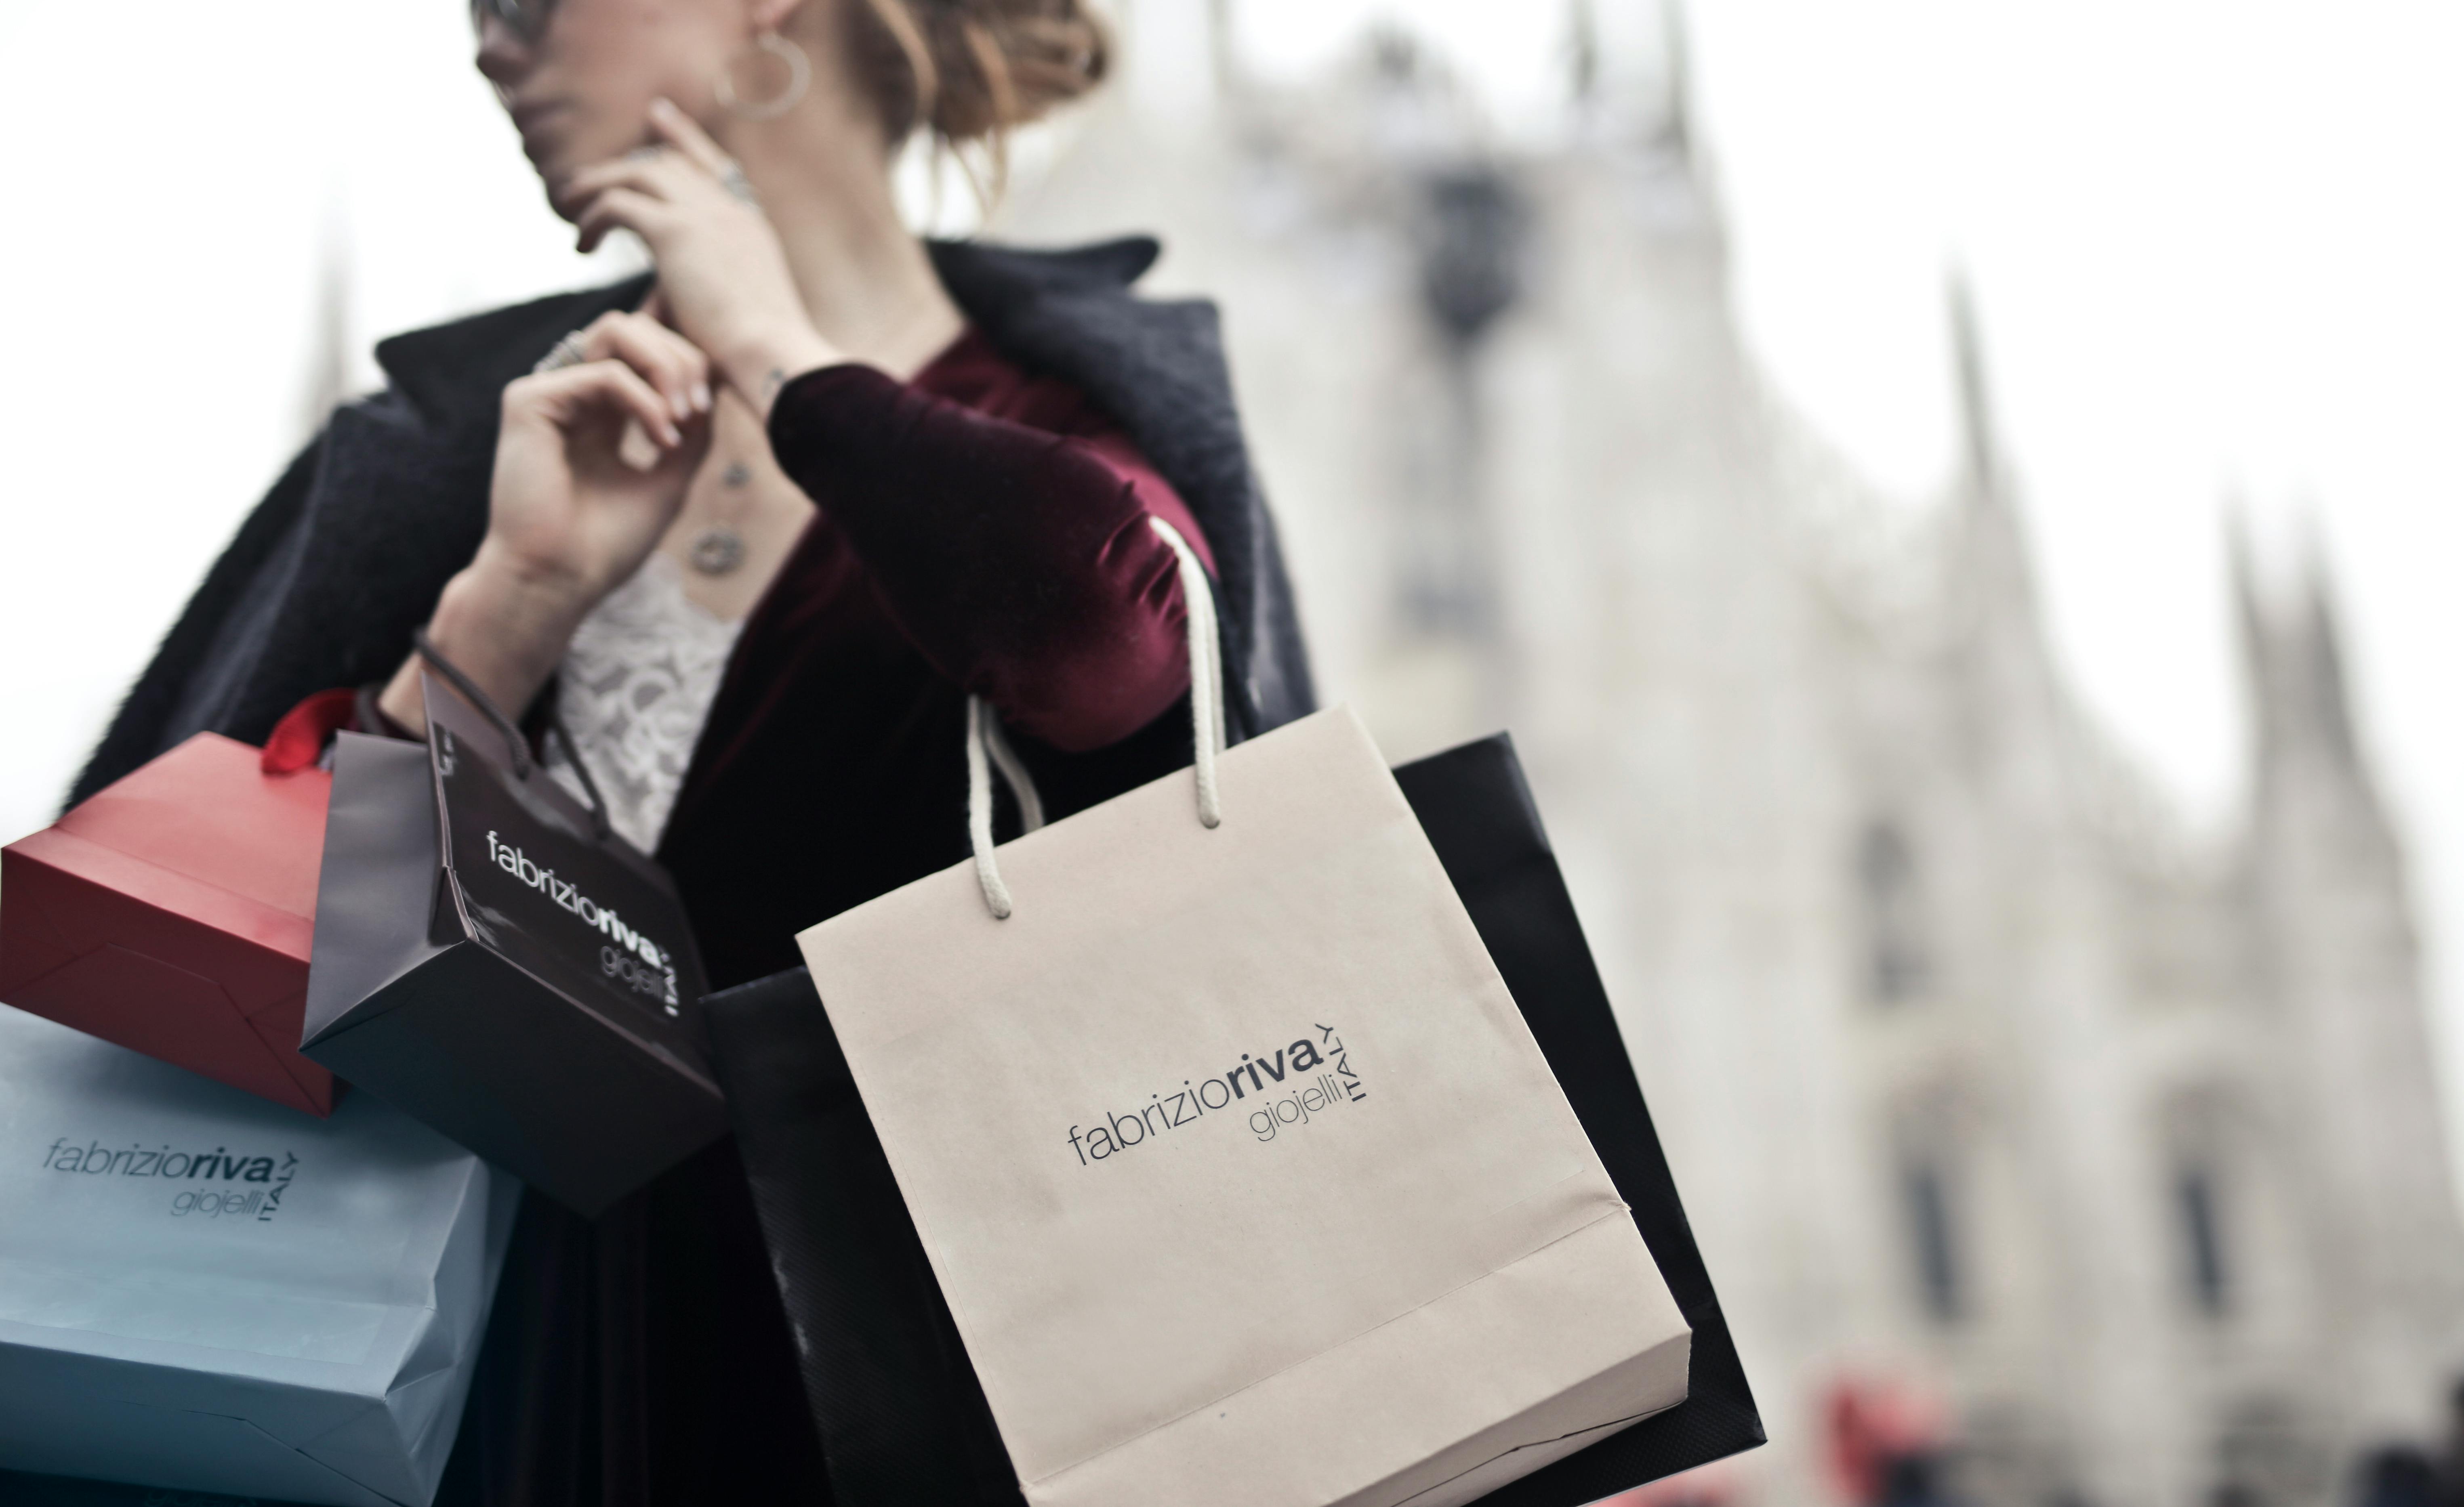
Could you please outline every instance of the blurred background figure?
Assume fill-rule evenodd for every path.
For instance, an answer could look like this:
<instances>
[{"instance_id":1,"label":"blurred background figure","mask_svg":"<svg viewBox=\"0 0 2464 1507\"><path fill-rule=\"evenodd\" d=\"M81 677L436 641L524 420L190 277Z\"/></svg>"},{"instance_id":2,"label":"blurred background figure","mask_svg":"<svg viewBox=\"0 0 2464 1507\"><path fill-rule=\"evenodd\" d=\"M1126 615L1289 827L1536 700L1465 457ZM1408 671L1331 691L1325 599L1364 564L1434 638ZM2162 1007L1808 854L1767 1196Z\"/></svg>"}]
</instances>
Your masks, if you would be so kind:
<instances>
[{"instance_id":1,"label":"blurred background figure","mask_svg":"<svg viewBox=\"0 0 2464 1507\"><path fill-rule=\"evenodd\" d=\"M1945 1500L1942 1478L1947 1430L1938 1402L1919 1398L1904 1387L1844 1379L1832 1387L1826 1410L1832 1472L1839 1497L1862 1507L1934 1507Z\"/></svg>"},{"instance_id":2,"label":"blurred background figure","mask_svg":"<svg viewBox=\"0 0 2464 1507\"><path fill-rule=\"evenodd\" d=\"M2438 1477L2438 1499L2442 1507L2464 1507L2464 1376L2459 1376L2450 1389L2445 1439L2437 1460Z\"/></svg>"},{"instance_id":3,"label":"blurred background figure","mask_svg":"<svg viewBox=\"0 0 2464 1507\"><path fill-rule=\"evenodd\" d=\"M2353 1498L2358 1507L2438 1507L2441 1483L2436 1468L2426 1452L2411 1446L2389 1446L2371 1451L2364 1456L2357 1474L2357 1490Z\"/></svg>"}]
</instances>

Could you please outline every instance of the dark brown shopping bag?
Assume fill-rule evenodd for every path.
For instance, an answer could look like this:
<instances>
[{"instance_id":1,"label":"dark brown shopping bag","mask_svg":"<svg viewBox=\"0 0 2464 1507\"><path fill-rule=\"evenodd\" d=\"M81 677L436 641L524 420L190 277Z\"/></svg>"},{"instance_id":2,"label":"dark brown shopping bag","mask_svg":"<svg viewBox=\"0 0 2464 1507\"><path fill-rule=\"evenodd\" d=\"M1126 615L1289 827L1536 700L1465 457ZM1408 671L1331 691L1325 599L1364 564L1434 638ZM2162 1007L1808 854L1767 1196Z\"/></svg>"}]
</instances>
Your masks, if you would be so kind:
<instances>
[{"instance_id":1,"label":"dark brown shopping bag","mask_svg":"<svg viewBox=\"0 0 2464 1507\"><path fill-rule=\"evenodd\" d=\"M798 970L714 996L708 1018L734 1121L805 1366L806 1386L839 1497L850 1503L1020 1501L1016 1478L962 1343L808 977ZM1572 1507L1761 1443L1760 1420L1577 921L1509 744L1502 734L1397 770L1398 781L1549 1064L1625 1202L1694 1335L1685 1401L1490 1494L1484 1501L1525 1507Z\"/></svg>"},{"instance_id":2,"label":"dark brown shopping bag","mask_svg":"<svg viewBox=\"0 0 2464 1507\"><path fill-rule=\"evenodd\" d=\"M430 679L427 745L344 733L338 736L302 1051L587 1217L725 1132L725 1109L702 1047L697 1016L705 978L682 906L666 873L550 780L502 713L476 710Z\"/></svg>"}]
</instances>

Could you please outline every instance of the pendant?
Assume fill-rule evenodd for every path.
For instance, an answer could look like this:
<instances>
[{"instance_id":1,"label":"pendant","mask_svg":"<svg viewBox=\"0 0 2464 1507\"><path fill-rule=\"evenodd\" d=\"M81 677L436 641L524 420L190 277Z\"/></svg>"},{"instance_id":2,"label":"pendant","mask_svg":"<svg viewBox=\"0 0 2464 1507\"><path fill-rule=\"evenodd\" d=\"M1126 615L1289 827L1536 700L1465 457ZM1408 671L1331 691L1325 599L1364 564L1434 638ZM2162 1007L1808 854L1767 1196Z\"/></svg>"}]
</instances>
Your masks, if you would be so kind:
<instances>
[{"instance_id":1,"label":"pendant","mask_svg":"<svg viewBox=\"0 0 2464 1507\"><path fill-rule=\"evenodd\" d=\"M720 525L705 529L694 538L688 552L688 558L693 569L706 576L724 576L736 570L743 561L746 548L741 537L733 528Z\"/></svg>"}]
</instances>

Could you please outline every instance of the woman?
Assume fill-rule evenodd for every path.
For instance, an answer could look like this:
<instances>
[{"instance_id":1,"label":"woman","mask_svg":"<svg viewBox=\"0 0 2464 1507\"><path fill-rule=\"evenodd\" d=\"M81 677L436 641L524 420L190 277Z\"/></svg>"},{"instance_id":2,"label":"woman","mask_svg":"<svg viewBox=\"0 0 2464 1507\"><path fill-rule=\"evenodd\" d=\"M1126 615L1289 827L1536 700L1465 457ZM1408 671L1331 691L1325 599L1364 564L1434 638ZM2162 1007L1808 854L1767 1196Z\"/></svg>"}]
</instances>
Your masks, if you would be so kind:
<instances>
[{"instance_id":1,"label":"woman","mask_svg":"<svg viewBox=\"0 0 2464 1507\"><path fill-rule=\"evenodd\" d=\"M1098 81L1105 37L1075 0L480 0L478 66L495 86L550 196L587 248L620 228L642 237L657 264L652 277L484 315L382 344L388 390L341 411L244 525L134 690L78 785L79 797L203 728L257 742L296 705L371 732L421 725L408 638L419 624L503 706L557 705L623 830L674 874L717 988L794 966L796 930L965 855L962 732L970 690L997 707L1053 810L1066 814L1187 762L1182 588L1149 517L1172 521L1214 571L1236 736L1306 710L1309 688L1275 545L1242 448L1209 308L1136 302L1126 291L1155 252L1138 240L1053 255L917 242L895 216L889 166L913 132L983 142ZM722 1143L590 1225L535 1198L526 1203L443 1499L535 1503L827 1500L829 1492L736 1153Z\"/></svg>"}]
</instances>

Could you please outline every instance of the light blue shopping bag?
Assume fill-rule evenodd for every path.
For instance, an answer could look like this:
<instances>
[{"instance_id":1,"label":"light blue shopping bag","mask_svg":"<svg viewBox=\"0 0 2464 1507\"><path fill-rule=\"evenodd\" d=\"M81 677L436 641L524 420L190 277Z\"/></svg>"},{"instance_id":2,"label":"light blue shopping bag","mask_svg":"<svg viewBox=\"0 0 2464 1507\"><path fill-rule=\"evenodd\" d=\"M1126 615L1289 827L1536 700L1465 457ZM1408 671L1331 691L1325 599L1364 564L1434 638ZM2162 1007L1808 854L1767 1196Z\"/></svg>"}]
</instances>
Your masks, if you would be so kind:
<instances>
[{"instance_id":1,"label":"light blue shopping bag","mask_svg":"<svg viewBox=\"0 0 2464 1507\"><path fill-rule=\"evenodd\" d=\"M313 1503L427 1507L451 1452L519 1196L517 1181L366 1094L346 1094L330 1120L318 1120L11 1008L0 1007L0 1468Z\"/></svg>"}]
</instances>

